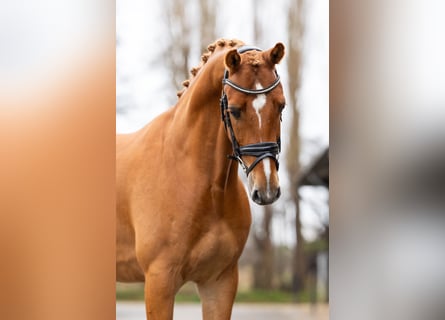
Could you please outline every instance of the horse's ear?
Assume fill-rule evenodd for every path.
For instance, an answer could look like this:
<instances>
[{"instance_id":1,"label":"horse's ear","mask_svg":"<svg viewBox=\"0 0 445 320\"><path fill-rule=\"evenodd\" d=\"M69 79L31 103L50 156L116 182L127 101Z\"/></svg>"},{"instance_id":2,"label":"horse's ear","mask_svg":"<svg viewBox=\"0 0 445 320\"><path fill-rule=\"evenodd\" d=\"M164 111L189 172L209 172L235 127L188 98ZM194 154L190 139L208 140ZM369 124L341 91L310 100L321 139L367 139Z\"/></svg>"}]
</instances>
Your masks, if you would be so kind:
<instances>
[{"instance_id":1,"label":"horse's ear","mask_svg":"<svg viewBox=\"0 0 445 320\"><path fill-rule=\"evenodd\" d=\"M238 49L231 49L225 56L225 64L226 68L230 70L231 74L232 73L236 72L239 67L241 62L241 58L237 50Z\"/></svg>"},{"instance_id":2,"label":"horse's ear","mask_svg":"<svg viewBox=\"0 0 445 320\"><path fill-rule=\"evenodd\" d=\"M277 43L273 48L266 51L265 53L266 57L271 64L274 65L279 63L283 57L285 53L285 48L283 44L281 43Z\"/></svg>"}]
</instances>

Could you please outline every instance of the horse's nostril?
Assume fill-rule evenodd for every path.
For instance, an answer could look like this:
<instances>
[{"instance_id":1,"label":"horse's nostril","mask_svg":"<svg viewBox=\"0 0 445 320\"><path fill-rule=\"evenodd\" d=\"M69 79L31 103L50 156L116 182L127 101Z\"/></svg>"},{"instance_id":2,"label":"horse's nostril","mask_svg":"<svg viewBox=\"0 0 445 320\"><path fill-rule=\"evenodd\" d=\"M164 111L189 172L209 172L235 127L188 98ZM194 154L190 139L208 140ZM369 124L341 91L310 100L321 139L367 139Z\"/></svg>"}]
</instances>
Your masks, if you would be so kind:
<instances>
[{"instance_id":1,"label":"horse's nostril","mask_svg":"<svg viewBox=\"0 0 445 320\"><path fill-rule=\"evenodd\" d=\"M252 194L252 200L256 202L256 203L260 203L261 202L261 198L258 190L254 190Z\"/></svg>"},{"instance_id":2,"label":"horse's nostril","mask_svg":"<svg viewBox=\"0 0 445 320\"><path fill-rule=\"evenodd\" d=\"M251 193L251 199L256 203L260 205L265 205L273 203L276 200L280 197L281 193L281 190L278 186L278 188L265 192L261 192L261 189L254 189Z\"/></svg>"}]
</instances>

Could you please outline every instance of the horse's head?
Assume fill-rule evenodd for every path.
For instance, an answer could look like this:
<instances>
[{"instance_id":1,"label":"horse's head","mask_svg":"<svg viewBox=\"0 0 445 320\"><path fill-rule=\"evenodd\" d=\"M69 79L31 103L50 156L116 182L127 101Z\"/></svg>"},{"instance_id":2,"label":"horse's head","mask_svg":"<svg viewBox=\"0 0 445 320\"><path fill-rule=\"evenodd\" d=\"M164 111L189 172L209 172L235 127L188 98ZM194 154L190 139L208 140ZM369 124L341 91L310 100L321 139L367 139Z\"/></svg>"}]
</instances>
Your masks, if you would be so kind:
<instances>
[{"instance_id":1,"label":"horse's head","mask_svg":"<svg viewBox=\"0 0 445 320\"><path fill-rule=\"evenodd\" d=\"M234 152L233 157L240 162L248 178L248 187L252 200L258 204L263 205L270 204L277 200L281 194L279 185L278 172L278 154L280 150L280 127L281 113L285 105L285 99L278 75L274 66L279 63L284 55L284 44L278 43L266 52L254 47L243 47L231 50L227 52L224 59L226 70L223 81L223 95L221 101L222 114L229 138L232 143Z\"/></svg>"}]
</instances>

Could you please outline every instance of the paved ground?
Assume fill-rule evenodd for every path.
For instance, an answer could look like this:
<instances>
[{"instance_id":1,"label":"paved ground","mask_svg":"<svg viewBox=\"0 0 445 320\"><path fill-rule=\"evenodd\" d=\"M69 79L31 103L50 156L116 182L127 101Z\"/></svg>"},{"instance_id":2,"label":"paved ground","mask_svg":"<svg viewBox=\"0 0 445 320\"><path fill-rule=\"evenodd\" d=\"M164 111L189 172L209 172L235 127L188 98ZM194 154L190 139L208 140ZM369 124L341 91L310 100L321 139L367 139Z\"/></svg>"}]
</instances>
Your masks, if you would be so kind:
<instances>
[{"instance_id":1,"label":"paved ground","mask_svg":"<svg viewBox=\"0 0 445 320\"><path fill-rule=\"evenodd\" d=\"M327 305L318 305L312 309L310 305L273 304L235 304L232 314L232 320L320 320L329 320L329 309ZM145 320L145 308L143 303L135 302L118 302L116 306L116 320ZM175 304L174 320L195 320L202 319L200 305L198 304Z\"/></svg>"}]
</instances>

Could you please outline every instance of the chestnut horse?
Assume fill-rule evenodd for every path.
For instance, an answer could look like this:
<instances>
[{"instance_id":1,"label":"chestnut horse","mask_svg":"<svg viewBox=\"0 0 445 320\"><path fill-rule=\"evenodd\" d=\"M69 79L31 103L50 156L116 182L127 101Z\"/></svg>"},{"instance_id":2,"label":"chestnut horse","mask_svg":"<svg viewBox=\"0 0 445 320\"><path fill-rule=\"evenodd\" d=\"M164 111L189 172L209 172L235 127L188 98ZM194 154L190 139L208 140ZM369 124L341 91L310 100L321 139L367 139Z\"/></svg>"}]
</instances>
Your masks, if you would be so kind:
<instances>
[{"instance_id":1,"label":"chestnut horse","mask_svg":"<svg viewBox=\"0 0 445 320\"><path fill-rule=\"evenodd\" d=\"M174 297L181 286L188 281L196 283L201 300L204 319L230 319L238 281L238 262L247 238L251 222L250 208L244 185L237 175L239 163L247 176L249 193L253 201L261 205L270 204L280 196L277 156L280 150L280 127L281 113L285 103L282 87L275 66L284 56L284 46L280 43L266 51L244 45L241 41L221 39L209 46L199 67L191 70L192 78L184 82L185 89L180 94L177 104L135 133L117 136L117 281L128 282L145 281L146 319L173 319Z\"/></svg>"}]
</instances>

